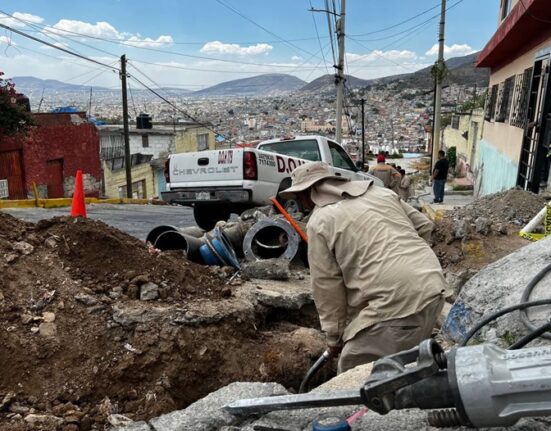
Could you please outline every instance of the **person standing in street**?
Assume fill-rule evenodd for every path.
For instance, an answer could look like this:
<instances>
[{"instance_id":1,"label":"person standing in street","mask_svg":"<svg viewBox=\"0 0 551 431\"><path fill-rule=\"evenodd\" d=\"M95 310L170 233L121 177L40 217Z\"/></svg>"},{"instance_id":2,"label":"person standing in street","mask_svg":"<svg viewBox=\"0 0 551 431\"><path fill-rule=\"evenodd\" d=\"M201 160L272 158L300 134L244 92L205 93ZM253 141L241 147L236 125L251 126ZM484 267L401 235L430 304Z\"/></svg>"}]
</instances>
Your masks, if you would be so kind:
<instances>
[{"instance_id":1,"label":"person standing in street","mask_svg":"<svg viewBox=\"0 0 551 431\"><path fill-rule=\"evenodd\" d=\"M434 198L433 203L443 203L445 186L448 174L449 166L449 162L445 157L445 153L442 149L438 153L438 160L435 165L432 175L433 185Z\"/></svg>"},{"instance_id":2,"label":"person standing in street","mask_svg":"<svg viewBox=\"0 0 551 431\"><path fill-rule=\"evenodd\" d=\"M399 195L406 203L411 194L411 189L410 191L411 184L411 180L407 175L405 170L400 168L401 180L399 187Z\"/></svg>"},{"instance_id":3,"label":"person standing in street","mask_svg":"<svg viewBox=\"0 0 551 431\"><path fill-rule=\"evenodd\" d=\"M332 174L328 165L322 162L313 162L299 166L292 173L292 186L279 194L283 199L298 199L306 209L313 210L307 225L308 249L313 296L331 357L339 356L338 373L412 347L431 336L435 324L444 304L445 282L440 264L428 243L433 229L431 221L386 188L374 186L372 181L354 181Z\"/></svg>"},{"instance_id":4,"label":"person standing in street","mask_svg":"<svg viewBox=\"0 0 551 431\"><path fill-rule=\"evenodd\" d=\"M401 178L400 173L390 165L387 166L385 157L383 154L379 154L376 159L377 163L375 166L370 169L369 174L381 179L385 187L392 190L398 194L399 190L398 186L399 186Z\"/></svg>"}]
</instances>

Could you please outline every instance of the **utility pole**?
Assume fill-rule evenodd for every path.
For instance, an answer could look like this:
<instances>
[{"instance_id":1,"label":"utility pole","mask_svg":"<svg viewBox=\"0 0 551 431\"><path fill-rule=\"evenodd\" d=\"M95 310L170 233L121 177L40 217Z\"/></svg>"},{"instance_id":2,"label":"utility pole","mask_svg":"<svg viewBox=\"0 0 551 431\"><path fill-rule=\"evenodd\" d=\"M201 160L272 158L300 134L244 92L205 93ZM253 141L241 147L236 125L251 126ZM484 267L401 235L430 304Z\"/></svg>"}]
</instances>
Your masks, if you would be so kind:
<instances>
[{"instance_id":1,"label":"utility pole","mask_svg":"<svg viewBox=\"0 0 551 431\"><path fill-rule=\"evenodd\" d=\"M442 81L444 70L444 40L445 22L446 0L441 0L441 14L439 28L439 37L438 42L439 44L438 57L435 74L435 91L434 114L434 120L433 135L431 164L432 170L437 160L438 151L440 150L441 109L442 95Z\"/></svg>"},{"instance_id":2,"label":"utility pole","mask_svg":"<svg viewBox=\"0 0 551 431\"><path fill-rule=\"evenodd\" d=\"M90 88L89 101L89 105L88 114L89 116L93 115L91 114L92 104L92 94L93 90L91 86Z\"/></svg>"},{"instance_id":3,"label":"utility pole","mask_svg":"<svg viewBox=\"0 0 551 431\"><path fill-rule=\"evenodd\" d=\"M362 159L361 157L362 163L362 170L364 169L365 161L365 114L364 110L365 100L363 97L361 100L361 110L362 138Z\"/></svg>"},{"instance_id":4,"label":"utility pole","mask_svg":"<svg viewBox=\"0 0 551 431\"><path fill-rule=\"evenodd\" d=\"M128 112L127 87L126 60L126 55L121 55L121 70L120 75L122 83L122 94L123 116L123 130L125 150L125 162L126 178L127 198L132 198L132 189L131 166L130 146L129 139Z\"/></svg>"},{"instance_id":5,"label":"utility pole","mask_svg":"<svg viewBox=\"0 0 551 431\"><path fill-rule=\"evenodd\" d=\"M395 146L395 139L394 128L393 117L391 117L391 157L394 152Z\"/></svg>"},{"instance_id":6,"label":"utility pole","mask_svg":"<svg viewBox=\"0 0 551 431\"><path fill-rule=\"evenodd\" d=\"M340 145L342 137L342 118L344 95L344 85L345 81L344 68L345 40L345 12L346 0L341 0L341 10L339 19L337 22L337 33L339 54L339 58L337 68L336 83L337 87L336 128L336 140Z\"/></svg>"}]
</instances>

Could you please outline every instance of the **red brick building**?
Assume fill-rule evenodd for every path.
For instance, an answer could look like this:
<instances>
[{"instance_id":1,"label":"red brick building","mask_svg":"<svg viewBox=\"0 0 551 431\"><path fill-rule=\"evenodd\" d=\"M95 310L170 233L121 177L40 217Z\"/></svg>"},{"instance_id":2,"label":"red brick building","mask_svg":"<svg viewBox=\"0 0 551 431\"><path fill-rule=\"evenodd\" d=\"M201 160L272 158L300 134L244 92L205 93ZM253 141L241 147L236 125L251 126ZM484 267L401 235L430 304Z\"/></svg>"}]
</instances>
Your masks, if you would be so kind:
<instances>
[{"instance_id":1,"label":"red brick building","mask_svg":"<svg viewBox=\"0 0 551 431\"><path fill-rule=\"evenodd\" d=\"M12 137L0 136L0 180L8 179L9 199L23 199L33 196L33 182L36 184L41 198L71 197L73 192L75 175L78 168L83 171L85 192L87 196L98 197L100 191L101 169L99 145L100 141L99 134L94 124L87 122L84 113L36 113L31 115L36 123L26 137Z\"/></svg>"}]
</instances>

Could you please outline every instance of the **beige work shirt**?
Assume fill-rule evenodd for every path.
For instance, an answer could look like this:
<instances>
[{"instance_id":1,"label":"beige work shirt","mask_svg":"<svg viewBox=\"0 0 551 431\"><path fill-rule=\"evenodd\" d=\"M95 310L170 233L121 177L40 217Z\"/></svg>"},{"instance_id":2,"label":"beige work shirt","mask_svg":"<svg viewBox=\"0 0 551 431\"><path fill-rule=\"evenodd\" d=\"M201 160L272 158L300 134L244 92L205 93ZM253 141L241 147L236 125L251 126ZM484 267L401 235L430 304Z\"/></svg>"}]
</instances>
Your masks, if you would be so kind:
<instances>
[{"instance_id":1,"label":"beige work shirt","mask_svg":"<svg viewBox=\"0 0 551 431\"><path fill-rule=\"evenodd\" d=\"M370 174L378 178L383 182L385 187L390 189L397 193L398 193L398 187L401 180L401 176L399 172L391 166L383 163L379 163L369 170L369 174Z\"/></svg>"},{"instance_id":2,"label":"beige work shirt","mask_svg":"<svg viewBox=\"0 0 551 431\"><path fill-rule=\"evenodd\" d=\"M445 283L440 264L427 242L432 230L432 224L426 217L404 202L393 192L385 188L370 186L369 182L352 182L339 184L333 181L327 181L313 187L312 198L317 204L307 226L309 243L308 252L314 300L319 314L322 330L326 333L328 345L333 346L350 340L361 330L382 321L400 318L415 314L444 293Z\"/></svg>"}]
</instances>

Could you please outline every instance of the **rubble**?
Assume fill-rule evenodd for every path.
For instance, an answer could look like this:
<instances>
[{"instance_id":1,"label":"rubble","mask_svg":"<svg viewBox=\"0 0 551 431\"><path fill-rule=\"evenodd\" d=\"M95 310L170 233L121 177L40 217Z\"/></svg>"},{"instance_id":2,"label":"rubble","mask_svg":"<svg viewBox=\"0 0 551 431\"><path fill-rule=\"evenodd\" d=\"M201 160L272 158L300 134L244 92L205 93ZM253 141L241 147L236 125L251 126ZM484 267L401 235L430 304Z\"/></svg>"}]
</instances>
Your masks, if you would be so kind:
<instances>
[{"instance_id":1,"label":"rubble","mask_svg":"<svg viewBox=\"0 0 551 431\"><path fill-rule=\"evenodd\" d=\"M310 297L308 280L293 279L293 289L281 288L275 281L261 294L255 281L229 280L234 271L214 271L183 259L181 253L153 251L141 242L100 222L87 219L57 218L30 225L0 212L0 254L13 252L13 242L26 242L34 248L29 254L18 254L18 258L10 263L0 259L0 327L0 363L0 430L62 429L73 430L101 429L110 422L124 421L121 415L137 423L174 410L182 409L206 395L234 381L276 381L290 390L296 390L304 373L323 350L324 344ZM46 421L48 425L32 425L24 420L31 414L29 420L35 423Z\"/></svg>"},{"instance_id":2,"label":"rubble","mask_svg":"<svg viewBox=\"0 0 551 431\"><path fill-rule=\"evenodd\" d=\"M291 277L289 266L289 261L287 260L275 258L276 259L269 259L252 261L243 263L241 269L242 273L242 277L248 278L280 280L287 280Z\"/></svg>"}]
</instances>

